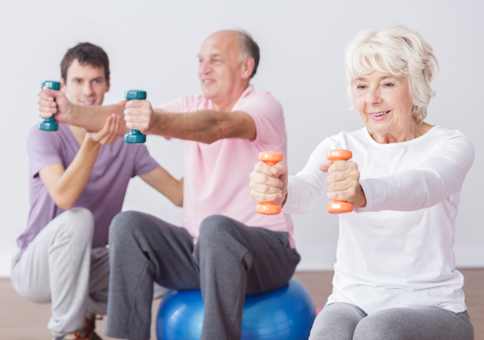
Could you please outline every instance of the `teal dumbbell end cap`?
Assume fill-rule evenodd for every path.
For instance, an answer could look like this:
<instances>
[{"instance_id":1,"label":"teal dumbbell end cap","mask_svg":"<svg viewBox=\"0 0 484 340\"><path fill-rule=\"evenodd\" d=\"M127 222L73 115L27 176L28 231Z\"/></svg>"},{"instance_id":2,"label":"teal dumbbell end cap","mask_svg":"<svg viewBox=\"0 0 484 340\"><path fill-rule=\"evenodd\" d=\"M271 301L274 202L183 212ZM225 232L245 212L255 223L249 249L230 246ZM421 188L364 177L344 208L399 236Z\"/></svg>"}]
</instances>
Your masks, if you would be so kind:
<instances>
[{"instance_id":1,"label":"teal dumbbell end cap","mask_svg":"<svg viewBox=\"0 0 484 340\"><path fill-rule=\"evenodd\" d=\"M39 125L39 129L45 131L57 131L58 129L58 123L54 121L53 117L45 119L43 122L42 121ZM41 89L45 87L46 87L53 90L60 90L61 86L60 82L54 81L46 80L41 82Z\"/></svg>"},{"instance_id":2,"label":"teal dumbbell end cap","mask_svg":"<svg viewBox=\"0 0 484 340\"><path fill-rule=\"evenodd\" d=\"M146 141L146 135L142 134L140 131L131 129L129 133L125 134L124 139L126 143L135 144L145 143Z\"/></svg>"},{"instance_id":3,"label":"teal dumbbell end cap","mask_svg":"<svg viewBox=\"0 0 484 340\"><path fill-rule=\"evenodd\" d=\"M126 143L134 144L138 144L145 143L146 141L146 135L142 134L140 131L131 129L129 133L125 134L124 139ZM128 100L145 100L147 97L147 93L146 91L138 90L127 90L125 93L125 98Z\"/></svg>"},{"instance_id":4,"label":"teal dumbbell end cap","mask_svg":"<svg viewBox=\"0 0 484 340\"><path fill-rule=\"evenodd\" d=\"M57 131L58 129L58 123L53 120L55 119L51 118L48 118L39 124L39 129L45 131Z\"/></svg>"},{"instance_id":5,"label":"teal dumbbell end cap","mask_svg":"<svg viewBox=\"0 0 484 340\"><path fill-rule=\"evenodd\" d=\"M147 93L146 91L138 90L127 90L125 93L125 98L128 100L145 100L147 97Z\"/></svg>"},{"instance_id":6,"label":"teal dumbbell end cap","mask_svg":"<svg viewBox=\"0 0 484 340\"><path fill-rule=\"evenodd\" d=\"M45 80L41 82L41 89L45 87L46 87L53 90L60 90L61 86L61 83L56 81Z\"/></svg>"}]
</instances>

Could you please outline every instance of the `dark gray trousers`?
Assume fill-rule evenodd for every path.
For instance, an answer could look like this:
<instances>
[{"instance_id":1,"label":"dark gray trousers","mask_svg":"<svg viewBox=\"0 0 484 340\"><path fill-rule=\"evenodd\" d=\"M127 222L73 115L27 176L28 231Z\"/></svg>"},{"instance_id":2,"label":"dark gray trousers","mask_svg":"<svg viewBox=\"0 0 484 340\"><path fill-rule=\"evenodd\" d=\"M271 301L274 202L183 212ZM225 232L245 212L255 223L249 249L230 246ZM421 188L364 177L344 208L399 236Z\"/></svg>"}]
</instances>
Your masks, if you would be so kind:
<instances>
[{"instance_id":1,"label":"dark gray trousers","mask_svg":"<svg viewBox=\"0 0 484 340\"><path fill-rule=\"evenodd\" d=\"M334 303L325 306L315 319L309 340L474 340L474 330L467 312L455 313L451 311L435 307L397 308L388 308L368 315L356 305L345 303Z\"/></svg>"},{"instance_id":2,"label":"dark gray trousers","mask_svg":"<svg viewBox=\"0 0 484 340\"><path fill-rule=\"evenodd\" d=\"M248 227L232 219L218 215L205 218L200 227L200 235L195 247L190 235L184 228L174 226L155 217L144 213L130 211L118 214L113 220L110 227L110 264L111 270L106 335L111 337L136 340L150 339L151 312L154 281L167 288L179 290L201 289L205 307L205 313L201 339L206 340L219 340L240 339L242 312L246 294L257 294L267 292L284 286L292 276L301 256L290 247L288 233L271 231L256 227Z\"/></svg>"}]
</instances>

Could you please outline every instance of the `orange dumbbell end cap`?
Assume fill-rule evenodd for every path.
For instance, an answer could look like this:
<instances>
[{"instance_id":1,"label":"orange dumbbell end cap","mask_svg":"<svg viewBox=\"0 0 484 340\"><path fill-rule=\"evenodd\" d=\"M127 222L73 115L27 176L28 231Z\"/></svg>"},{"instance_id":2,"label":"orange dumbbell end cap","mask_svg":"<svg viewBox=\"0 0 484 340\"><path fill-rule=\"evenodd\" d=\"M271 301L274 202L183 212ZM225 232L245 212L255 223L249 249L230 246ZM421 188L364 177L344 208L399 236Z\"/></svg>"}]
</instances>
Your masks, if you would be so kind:
<instances>
[{"instance_id":1,"label":"orange dumbbell end cap","mask_svg":"<svg viewBox=\"0 0 484 340\"><path fill-rule=\"evenodd\" d=\"M281 207L271 202L264 202L260 204L259 204L256 209L257 213L268 215L276 215L280 213L281 211Z\"/></svg>"},{"instance_id":2,"label":"orange dumbbell end cap","mask_svg":"<svg viewBox=\"0 0 484 340\"><path fill-rule=\"evenodd\" d=\"M284 157L282 153L274 152L261 152L259 155L259 160L265 162L271 166L272 166L279 162L283 160Z\"/></svg>"},{"instance_id":3,"label":"orange dumbbell end cap","mask_svg":"<svg viewBox=\"0 0 484 340\"><path fill-rule=\"evenodd\" d=\"M333 161L335 161L348 160L352 158L352 152L348 150L340 149L336 149L334 150L328 151L327 155L327 159Z\"/></svg>"},{"instance_id":4,"label":"orange dumbbell end cap","mask_svg":"<svg viewBox=\"0 0 484 340\"><path fill-rule=\"evenodd\" d=\"M353 205L350 203L345 202L341 201L336 201L329 203L327 206L327 210L329 213L336 214L351 212L353 211Z\"/></svg>"}]
</instances>

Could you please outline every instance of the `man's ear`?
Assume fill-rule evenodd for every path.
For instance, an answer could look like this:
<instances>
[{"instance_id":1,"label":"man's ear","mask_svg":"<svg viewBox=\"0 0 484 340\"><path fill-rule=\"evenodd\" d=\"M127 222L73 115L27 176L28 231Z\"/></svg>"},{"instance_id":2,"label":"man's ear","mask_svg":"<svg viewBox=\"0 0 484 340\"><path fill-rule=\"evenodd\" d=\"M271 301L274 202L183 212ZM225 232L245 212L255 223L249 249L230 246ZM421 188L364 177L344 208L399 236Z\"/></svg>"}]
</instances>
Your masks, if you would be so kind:
<instances>
[{"instance_id":1,"label":"man's ear","mask_svg":"<svg viewBox=\"0 0 484 340\"><path fill-rule=\"evenodd\" d=\"M61 91L65 94L67 94L67 91L66 86L67 86L63 77L62 76L59 80L59 81L61 84Z\"/></svg>"},{"instance_id":2,"label":"man's ear","mask_svg":"<svg viewBox=\"0 0 484 340\"><path fill-rule=\"evenodd\" d=\"M247 57L242 63L241 68L242 66L242 78L245 79L250 79L251 76L255 66L255 62L253 57Z\"/></svg>"},{"instance_id":3,"label":"man's ear","mask_svg":"<svg viewBox=\"0 0 484 340\"><path fill-rule=\"evenodd\" d=\"M106 79L107 87L107 88L105 92L108 92L110 88L110 77L108 77L107 81Z\"/></svg>"}]
</instances>

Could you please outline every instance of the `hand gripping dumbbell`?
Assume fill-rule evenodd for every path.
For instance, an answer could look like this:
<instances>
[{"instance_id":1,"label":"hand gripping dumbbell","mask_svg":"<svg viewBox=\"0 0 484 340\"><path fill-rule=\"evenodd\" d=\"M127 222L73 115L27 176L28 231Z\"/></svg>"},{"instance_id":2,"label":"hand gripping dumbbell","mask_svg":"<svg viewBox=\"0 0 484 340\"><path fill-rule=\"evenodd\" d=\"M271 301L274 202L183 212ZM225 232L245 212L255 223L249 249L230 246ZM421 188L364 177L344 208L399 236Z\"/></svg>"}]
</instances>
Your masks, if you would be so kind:
<instances>
[{"instance_id":1,"label":"hand gripping dumbbell","mask_svg":"<svg viewBox=\"0 0 484 340\"><path fill-rule=\"evenodd\" d=\"M353 211L353 205L350 203L342 201L333 201L327 205L327 211L333 214L338 214L345 213ZM332 150L327 153L327 159L333 162L331 163L333 164L339 161L344 161L348 160L352 158L352 152L348 150L336 149L337 150Z\"/></svg>"},{"instance_id":2,"label":"hand gripping dumbbell","mask_svg":"<svg viewBox=\"0 0 484 340\"><path fill-rule=\"evenodd\" d=\"M271 215L275 215L281 213L281 207L277 205L273 202L261 202L258 206L256 211L261 214ZM275 152L261 152L259 155L259 160L264 162L272 167L279 162L283 160L283 154Z\"/></svg>"},{"instance_id":3,"label":"hand gripping dumbbell","mask_svg":"<svg viewBox=\"0 0 484 340\"><path fill-rule=\"evenodd\" d=\"M145 143L146 141L146 135L142 134L141 132L137 130L131 129L129 133L125 134L124 139L126 143L134 144ZM147 93L146 91L138 90L127 90L125 93L125 99L130 100L145 100L147 97Z\"/></svg>"},{"instance_id":4,"label":"hand gripping dumbbell","mask_svg":"<svg viewBox=\"0 0 484 340\"><path fill-rule=\"evenodd\" d=\"M54 117L52 116L49 118L44 119L44 121L39 124L39 129L45 131L57 131L58 129L58 123L54 121ZM60 82L47 80L45 80L41 82L41 88L42 90L45 86L46 87L53 90L60 90L61 86ZM55 102L55 97L54 100Z\"/></svg>"}]
</instances>

